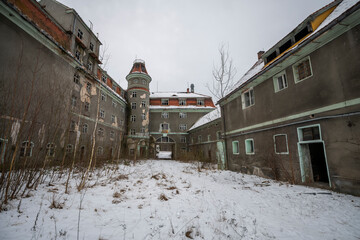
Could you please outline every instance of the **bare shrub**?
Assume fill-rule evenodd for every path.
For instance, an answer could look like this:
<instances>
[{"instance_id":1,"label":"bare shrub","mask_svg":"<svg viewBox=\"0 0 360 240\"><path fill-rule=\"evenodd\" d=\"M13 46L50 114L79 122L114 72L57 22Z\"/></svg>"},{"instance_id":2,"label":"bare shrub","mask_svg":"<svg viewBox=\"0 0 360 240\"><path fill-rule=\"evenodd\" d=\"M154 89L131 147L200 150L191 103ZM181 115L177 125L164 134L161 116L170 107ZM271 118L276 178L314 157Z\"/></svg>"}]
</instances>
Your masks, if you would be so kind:
<instances>
[{"instance_id":1,"label":"bare shrub","mask_svg":"<svg viewBox=\"0 0 360 240\"><path fill-rule=\"evenodd\" d=\"M159 197L159 200L163 201L167 201L170 199L163 193L161 193Z\"/></svg>"}]
</instances>

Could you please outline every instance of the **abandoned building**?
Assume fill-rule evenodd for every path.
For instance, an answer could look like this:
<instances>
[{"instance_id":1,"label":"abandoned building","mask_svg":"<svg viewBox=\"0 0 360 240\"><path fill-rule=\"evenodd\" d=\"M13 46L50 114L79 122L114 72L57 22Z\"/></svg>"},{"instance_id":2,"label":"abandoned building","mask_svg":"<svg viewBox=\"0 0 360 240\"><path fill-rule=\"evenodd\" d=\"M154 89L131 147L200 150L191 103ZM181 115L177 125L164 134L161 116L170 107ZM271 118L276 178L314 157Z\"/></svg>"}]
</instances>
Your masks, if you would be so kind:
<instances>
[{"instance_id":1,"label":"abandoned building","mask_svg":"<svg viewBox=\"0 0 360 240\"><path fill-rule=\"evenodd\" d=\"M360 84L360 54L360 2L343 0L333 2L312 14L303 21L292 31L266 52L259 52L257 62L240 80L231 92L219 101L223 126L227 169L299 183L303 183L330 188L342 192L360 195Z\"/></svg>"}]
</instances>

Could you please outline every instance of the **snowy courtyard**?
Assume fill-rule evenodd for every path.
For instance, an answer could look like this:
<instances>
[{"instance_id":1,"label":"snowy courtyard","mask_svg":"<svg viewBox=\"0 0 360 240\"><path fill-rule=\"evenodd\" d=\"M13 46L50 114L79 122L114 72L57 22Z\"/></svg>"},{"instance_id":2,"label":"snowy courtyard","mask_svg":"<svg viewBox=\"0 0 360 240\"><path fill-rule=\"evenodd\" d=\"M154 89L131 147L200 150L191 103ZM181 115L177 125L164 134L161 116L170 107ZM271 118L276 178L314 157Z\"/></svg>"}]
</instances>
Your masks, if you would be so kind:
<instances>
[{"instance_id":1,"label":"snowy courtyard","mask_svg":"<svg viewBox=\"0 0 360 240\"><path fill-rule=\"evenodd\" d=\"M319 189L301 186L297 186L234 172L217 170L213 168L200 169L199 164L160 160L149 160L127 165L111 165L93 172L88 182L88 187L81 192L77 191L76 185L81 181L75 173L71 181L71 188L69 194L64 193L66 176L49 184L50 176L37 189L26 192L26 198L11 201L0 214L0 225L1 239L209 239L360 239L360 198Z\"/></svg>"}]
</instances>

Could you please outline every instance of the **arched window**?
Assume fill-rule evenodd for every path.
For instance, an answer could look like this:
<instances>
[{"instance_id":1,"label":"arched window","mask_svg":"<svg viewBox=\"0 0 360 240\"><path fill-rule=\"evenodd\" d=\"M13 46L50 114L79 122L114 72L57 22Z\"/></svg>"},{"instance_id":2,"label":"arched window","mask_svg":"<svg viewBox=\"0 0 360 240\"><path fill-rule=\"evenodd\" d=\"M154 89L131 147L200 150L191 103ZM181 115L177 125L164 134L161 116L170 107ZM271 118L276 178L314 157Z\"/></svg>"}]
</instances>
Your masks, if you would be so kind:
<instances>
[{"instance_id":1,"label":"arched window","mask_svg":"<svg viewBox=\"0 0 360 240\"><path fill-rule=\"evenodd\" d=\"M88 129L88 125L85 123L84 125L83 123L82 129L82 133L87 133Z\"/></svg>"},{"instance_id":2,"label":"arched window","mask_svg":"<svg viewBox=\"0 0 360 240\"><path fill-rule=\"evenodd\" d=\"M72 144L68 144L66 147L66 153L72 153L73 151L73 145Z\"/></svg>"},{"instance_id":3,"label":"arched window","mask_svg":"<svg viewBox=\"0 0 360 240\"><path fill-rule=\"evenodd\" d=\"M20 156L23 157L31 157L32 155L32 150L34 146L34 143L33 142L25 141L23 143L22 141L20 152Z\"/></svg>"},{"instance_id":4,"label":"arched window","mask_svg":"<svg viewBox=\"0 0 360 240\"><path fill-rule=\"evenodd\" d=\"M161 137L156 140L156 142L167 143L171 143L175 142L172 138L165 136L167 137Z\"/></svg>"},{"instance_id":5,"label":"arched window","mask_svg":"<svg viewBox=\"0 0 360 240\"><path fill-rule=\"evenodd\" d=\"M55 144L53 143L48 143L47 145L46 152L47 156L52 157L55 155Z\"/></svg>"},{"instance_id":6,"label":"arched window","mask_svg":"<svg viewBox=\"0 0 360 240\"><path fill-rule=\"evenodd\" d=\"M99 156L103 155L103 147L99 146L97 150L97 155L99 155Z\"/></svg>"}]
</instances>

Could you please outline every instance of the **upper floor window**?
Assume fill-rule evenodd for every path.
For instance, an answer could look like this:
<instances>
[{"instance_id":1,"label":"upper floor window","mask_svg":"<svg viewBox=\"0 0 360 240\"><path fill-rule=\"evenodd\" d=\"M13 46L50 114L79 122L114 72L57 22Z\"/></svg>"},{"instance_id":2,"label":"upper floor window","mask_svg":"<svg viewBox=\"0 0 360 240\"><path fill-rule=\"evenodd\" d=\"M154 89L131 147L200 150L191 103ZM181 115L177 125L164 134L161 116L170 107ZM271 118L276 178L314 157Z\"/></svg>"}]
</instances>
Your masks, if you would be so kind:
<instances>
[{"instance_id":1,"label":"upper floor window","mask_svg":"<svg viewBox=\"0 0 360 240\"><path fill-rule=\"evenodd\" d=\"M77 101L77 97L76 96L72 96L71 100L71 104L74 108L76 105Z\"/></svg>"},{"instance_id":2,"label":"upper floor window","mask_svg":"<svg viewBox=\"0 0 360 240\"><path fill-rule=\"evenodd\" d=\"M74 80L73 78L74 83L79 84L80 82L80 78L79 74L75 73L74 76Z\"/></svg>"},{"instance_id":3,"label":"upper floor window","mask_svg":"<svg viewBox=\"0 0 360 240\"><path fill-rule=\"evenodd\" d=\"M162 112L161 114L161 118L167 119L168 117L169 119L169 113L167 112Z\"/></svg>"},{"instance_id":4,"label":"upper floor window","mask_svg":"<svg viewBox=\"0 0 360 240\"><path fill-rule=\"evenodd\" d=\"M221 131L217 131L216 134L217 141L218 140L220 140L221 136Z\"/></svg>"},{"instance_id":5,"label":"upper floor window","mask_svg":"<svg viewBox=\"0 0 360 240\"><path fill-rule=\"evenodd\" d=\"M136 134L135 129L130 129L130 135L135 135Z\"/></svg>"},{"instance_id":6,"label":"upper floor window","mask_svg":"<svg viewBox=\"0 0 360 240\"><path fill-rule=\"evenodd\" d=\"M78 31L77 35L79 39L83 39L83 33L79 28Z\"/></svg>"},{"instance_id":7,"label":"upper floor window","mask_svg":"<svg viewBox=\"0 0 360 240\"><path fill-rule=\"evenodd\" d=\"M254 90L252 89L251 89L247 91L242 94L243 109L244 108L251 106L255 104L254 94Z\"/></svg>"},{"instance_id":8,"label":"upper floor window","mask_svg":"<svg viewBox=\"0 0 360 240\"><path fill-rule=\"evenodd\" d=\"M86 86L87 91L90 93L91 91L92 84L88 82Z\"/></svg>"},{"instance_id":9,"label":"upper floor window","mask_svg":"<svg viewBox=\"0 0 360 240\"><path fill-rule=\"evenodd\" d=\"M22 142L20 150L20 156L23 157L31 157L32 155L32 150L34 146L34 143L33 142L25 141L23 142Z\"/></svg>"},{"instance_id":10,"label":"upper floor window","mask_svg":"<svg viewBox=\"0 0 360 240\"><path fill-rule=\"evenodd\" d=\"M211 141L211 135L208 135L207 137L207 141Z\"/></svg>"},{"instance_id":11,"label":"upper floor window","mask_svg":"<svg viewBox=\"0 0 360 240\"><path fill-rule=\"evenodd\" d=\"M117 107L117 103L113 100L112 101L112 105L115 109Z\"/></svg>"},{"instance_id":12,"label":"upper floor window","mask_svg":"<svg viewBox=\"0 0 360 240\"><path fill-rule=\"evenodd\" d=\"M121 107L121 112L125 113L123 112L125 112L125 107Z\"/></svg>"},{"instance_id":13,"label":"upper floor window","mask_svg":"<svg viewBox=\"0 0 360 240\"><path fill-rule=\"evenodd\" d=\"M131 109L136 109L136 102L132 102L131 105Z\"/></svg>"},{"instance_id":14,"label":"upper floor window","mask_svg":"<svg viewBox=\"0 0 360 240\"><path fill-rule=\"evenodd\" d=\"M100 127L98 130L98 135L100 136L104 136L104 129Z\"/></svg>"},{"instance_id":15,"label":"upper floor window","mask_svg":"<svg viewBox=\"0 0 360 240\"><path fill-rule=\"evenodd\" d=\"M146 101L142 101L141 103L141 107L146 107Z\"/></svg>"},{"instance_id":16,"label":"upper floor window","mask_svg":"<svg viewBox=\"0 0 360 240\"><path fill-rule=\"evenodd\" d=\"M282 72L274 76L273 79L274 86L275 92L281 91L282 90L288 87L286 75L285 71Z\"/></svg>"},{"instance_id":17,"label":"upper floor window","mask_svg":"<svg viewBox=\"0 0 360 240\"><path fill-rule=\"evenodd\" d=\"M200 99L197 100L197 105L202 106L204 106L204 100Z\"/></svg>"},{"instance_id":18,"label":"upper floor window","mask_svg":"<svg viewBox=\"0 0 360 240\"><path fill-rule=\"evenodd\" d=\"M179 105L181 106L185 106L186 104L186 100L185 99L181 99L180 101L179 99Z\"/></svg>"},{"instance_id":19,"label":"upper floor window","mask_svg":"<svg viewBox=\"0 0 360 240\"><path fill-rule=\"evenodd\" d=\"M110 138L113 139L115 138L115 132L114 131L110 131Z\"/></svg>"},{"instance_id":20,"label":"upper floor window","mask_svg":"<svg viewBox=\"0 0 360 240\"><path fill-rule=\"evenodd\" d=\"M183 112L180 112L179 114L179 118L187 118L187 113Z\"/></svg>"},{"instance_id":21,"label":"upper floor window","mask_svg":"<svg viewBox=\"0 0 360 240\"><path fill-rule=\"evenodd\" d=\"M312 76L313 75L312 70L310 59L310 57L309 56L293 65L294 78L295 82L296 83L306 79Z\"/></svg>"},{"instance_id":22,"label":"upper floor window","mask_svg":"<svg viewBox=\"0 0 360 240\"><path fill-rule=\"evenodd\" d=\"M186 137L185 136L181 136L180 141L182 143L186 143Z\"/></svg>"},{"instance_id":23,"label":"upper floor window","mask_svg":"<svg viewBox=\"0 0 360 240\"><path fill-rule=\"evenodd\" d=\"M46 149L46 155L50 157L53 157L55 154L55 144L53 143L48 143Z\"/></svg>"},{"instance_id":24,"label":"upper floor window","mask_svg":"<svg viewBox=\"0 0 360 240\"><path fill-rule=\"evenodd\" d=\"M90 61L88 61L87 68L88 70L92 71L93 69L93 63Z\"/></svg>"},{"instance_id":25,"label":"upper floor window","mask_svg":"<svg viewBox=\"0 0 360 240\"><path fill-rule=\"evenodd\" d=\"M103 147L99 146L97 150L97 155L99 155L99 156L103 155Z\"/></svg>"},{"instance_id":26,"label":"upper floor window","mask_svg":"<svg viewBox=\"0 0 360 240\"><path fill-rule=\"evenodd\" d=\"M136 120L136 116L135 115L131 115L130 121L133 122L137 121Z\"/></svg>"},{"instance_id":27,"label":"upper floor window","mask_svg":"<svg viewBox=\"0 0 360 240\"><path fill-rule=\"evenodd\" d=\"M104 83L106 83L107 77L104 75L103 74L101 78Z\"/></svg>"},{"instance_id":28,"label":"upper floor window","mask_svg":"<svg viewBox=\"0 0 360 240\"><path fill-rule=\"evenodd\" d=\"M90 111L90 103L89 102L85 102L84 105L84 107L86 112Z\"/></svg>"},{"instance_id":29,"label":"upper floor window","mask_svg":"<svg viewBox=\"0 0 360 240\"><path fill-rule=\"evenodd\" d=\"M102 101L106 101L106 94L103 92L101 92L101 99Z\"/></svg>"},{"instance_id":30,"label":"upper floor window","mask_svg":"<svg viewBox=\"0 0 360 240\"><path fill-rule=\"evenodd\" d=\"M146 83L146 82L143 78L142 83L144 86Z\"/></svg>"},{"instance_id":31,"label":"upper floor window","mask_svg":"<svg viewBox=\"0 0 360 240\"><path fill-rule=\"evenodd\" d=\"M77 50L76 49L75 54L76 59L80 61L81 54L79 50Z\"/></svg>"},{"instance_id":32,"label":"upper floor window","mask_svg":"<svg viewBox=\"0 0 360 240\"><path fill-rule=\"evenodd\" d=\"M179 130L182 130L183 131L187 129L187 124L179 124Z\"/></svg>"},{"instance_id":33,"label":"upper floor window","mask_svg":"<svg viewBox=\"0 0 360 240\"><path fill-rule=\"evenodd\" d=\"M161 99L161 105L169 105L169 99Z\"/></svg>"},{"instance_id":34,"label":"upper floor window","mask_svg":"<svg viewBox=\"0 0 360 240\"><path fill-rule=\"evenodd\" d=\"M90 46L89 47L91 51L94 51L94 45L91 41L90 44Z\"/></svg>"},{"instance_id":35,"label":"upper floor window","mask_svg":"<svg viewBox=\"0 0 360 240\"><path fill-rule=\"evenodd\" d=\"M141 133L145 133L145 127L141 127L140 130Z\"/></svg>"},{"instance_id":36,"label":"upper floor window","mask_svg":"<svg viewBox=\"0 0 360 240\"><path fill-rule=\"evenodd\" d=\"M161 131L168 130L169 130L169 124L167 123L161 123L160 125Z\"/></svg>"},{"instance_id":37,"label":"upper floor window","mask_svg":"<svg viewBox=\"0 0 360 240\"><path fill-rule=\"evenodd\" d=\"M201 143L202 141L202 136L200 134L198 137L198 143Z\"/></svg>"},{"instance_id":38,"label":"upper floor window","mask_svg":"<svg viewBox=\"0 0 360 240\"><path fill-rule=\"evenodd\" d=\"M146 120L146 114L142 113L141 116L142 120Z\"/></svg>"},{"instance_id":39,"label":"upper floor window","mask_svg":"<svg viewBox=\"0 0 360 240\"><path fill-rule=\"evenodd\" d=\"M111 115L111 122L114 123L115 123L115 115Z\"/></svg>"},{"instance_id":40,"label":"upper floor window","mask_svg":"<svg viewBox=\"0 0 360 240\"><path fill-rule=\"evenodd\" d=\"M137 92L135 91L132 92L132 97L135 98L137 97Z\"/></svg>"},{"instance_id":41,"label":"upper floor window","mask_svg":"<svg viewBox=\"0 0 360 240\"><path fill-rule=\"evenodd\" d=\"M82 133L87 133L88 131L88 126L85 122L85 124L83 124L82 129Z\"/></svg>"},{"instance_id":42,"label":"upper floor window","mask_svg":"<svg viewBox=\"0 0 360 240\"><path fill-rule=\"evenodd\" d=\"M102 109L100 109L100 118L105 118L105 111Z\"/></svg>"},{"instance_id":43,"label":"upper floor window","mask_svg":"<svg viewBox=\"0 0 360 240\"><path fill-rule=\"evenodd\" d=\"M66 147L66 153L72 153L73 151L73 145L72 144L68 144Z\"/></svg>"},{"instance_id":44,"label":"upper floor window","mask_svg":"<svg viewBox=\"0 0 360 240\"><path fill-rule=\"evenodd\" d=\"M120 121L120 126L123 126L124 124L124 120L122 118Z\"/></svg>"}]
</instances>

